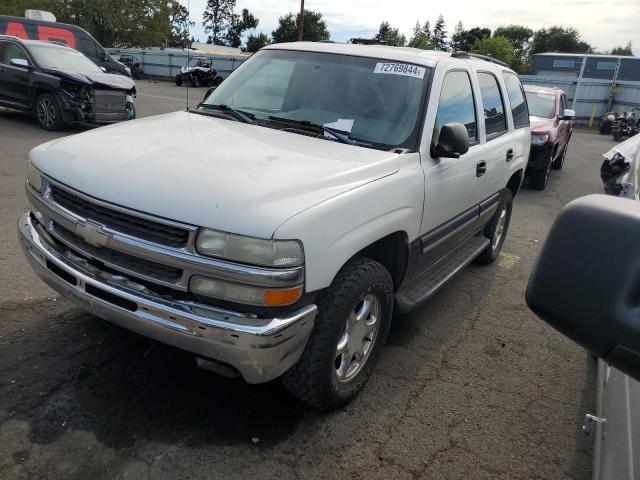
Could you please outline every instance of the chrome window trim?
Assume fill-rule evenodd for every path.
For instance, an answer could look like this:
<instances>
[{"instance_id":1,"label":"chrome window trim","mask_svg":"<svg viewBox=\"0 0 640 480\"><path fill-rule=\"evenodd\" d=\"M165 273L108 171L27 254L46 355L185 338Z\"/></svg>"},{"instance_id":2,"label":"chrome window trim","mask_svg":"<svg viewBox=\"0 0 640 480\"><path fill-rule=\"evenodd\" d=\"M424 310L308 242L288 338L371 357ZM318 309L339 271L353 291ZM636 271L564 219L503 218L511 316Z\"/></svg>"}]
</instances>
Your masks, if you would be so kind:
<instances>
[{"instance_id":1,"label":"chrome window trim","mask_svg":"<svg viewBox=\"0 0 640 480\"><path fill-rule=\"evenodd\" d=\"M187 291L190 278L194 273L237 283L274 288L295 286L304 283L304 266L281 269L253 266L231 262L201 255L195 251L195 237L198 227L152 216L104 202L85 195L43 175L42 194L37 193L27 182L26 187L27 196L33 207L43 215L47 231L59 239L48 225L51 220L75 234L88 221L53 201L49 187L50 183L78 195L85 200L108 208L112 208L126 214L165 224L189 229L190 233L188 244L185 248L175 248L140 239L105 227L101 230L110 235L105 245L109 249L163 265L183 269L183 275L177 282L169 284L161 280L130 271L126 273L159 285L169 286L178 290ZM123 267L109 264L114 269L125 272ZM80 250L75 245L72 249ZM91 257L103 261L99 257Z\"/></svg>"}]
</instances>

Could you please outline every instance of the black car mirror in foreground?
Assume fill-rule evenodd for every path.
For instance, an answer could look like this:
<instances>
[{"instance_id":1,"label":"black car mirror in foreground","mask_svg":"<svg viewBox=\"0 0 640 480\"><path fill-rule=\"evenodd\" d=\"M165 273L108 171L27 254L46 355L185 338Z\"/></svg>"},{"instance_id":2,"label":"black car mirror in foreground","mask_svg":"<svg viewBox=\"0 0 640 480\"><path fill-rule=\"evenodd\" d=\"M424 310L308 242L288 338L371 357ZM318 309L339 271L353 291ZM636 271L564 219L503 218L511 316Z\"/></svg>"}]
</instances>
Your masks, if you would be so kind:
<instances>
[{"instance_id":1,"label":"black car mirror in foreground","mask_svg":"<svg viewBox=\"0 0 640 480\"><path fill-rule=\"evenodd\" d=\"M525 299L533 312L549 324L613 366L635 378L640 380L640 202L603 195L590 195L573 201L564 208L554 222L530 276Z\"/></svg>"},{"instance_id":2,"label":"black car mirror in foreground","mask_svg":"<svg viewBox=\"0 0 640 480\"><path fill-rule=\"evenodd\" d=\"M469 150L469 135L465 126L460 123L447 123L440 128L440 130L434 138L431 150L431 153L434 158L444 157L442 158L458 158Z\"/></svg>"}]
</instances>

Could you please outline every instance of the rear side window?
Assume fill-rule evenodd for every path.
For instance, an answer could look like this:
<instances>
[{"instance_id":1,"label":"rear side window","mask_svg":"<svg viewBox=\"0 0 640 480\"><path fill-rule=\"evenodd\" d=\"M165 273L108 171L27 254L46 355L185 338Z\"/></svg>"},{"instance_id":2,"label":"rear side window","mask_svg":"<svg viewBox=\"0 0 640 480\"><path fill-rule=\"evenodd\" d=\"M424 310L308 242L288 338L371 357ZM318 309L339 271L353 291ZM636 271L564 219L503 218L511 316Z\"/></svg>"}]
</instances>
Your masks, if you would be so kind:
<instances>
[{"instance_id":1,"label":"rear side window","mask_svg":"<svg viewBox=\"0 0 640 480\"><path fill-rule=\"evenodd\" d=\"M80 42L80 47L79 49L82 53L91 58L96 59L98 58L98 51L96 46L96 42L88 38L81 37Z\"/></svg>"},{"instance_id":2,"label":"rear side window","mask_svg":"<svg viewBox=\"0 0 640 480\"><path fill-rule=\"evenodd\" d=\"M529 117L528 106L525 97L524 91L520 81L515 74L508 72L503 72L503 78L505 82L514 124L514 128L521 128L529 125Z\"/></svg>"},{"instance_id":3,"label":"rear side window","mask_svg":"<svg viewBox=\"0 0 640 480\"><path fill-rule=\"evenodd\" d=\"M469 75L464 71L452 71L447 73L444 79L439 101L435 126L438 132L443 125L449 123L461 123L467 128L470 143L477 141L477 121L472 88Z\"/></svg>"},{"instance_id":4,"label":"rear side window","mask_svg":"<svg viewBox=\"0 0 640 480\"><path fill-rule=\"evenodd\" d=\"M12 59L20 59L29 61L28 57L26 53L22 47L13 43L6 43L2 60L3 60L2 64L3 63L8 65Z\"/></svg>"},{"instance_id":5,"label":"rear side window","mask_svg":"<svg viewBox=\"0 0 640 480\"><path fill-rule=\"evenodd\" d=\"M501 94L496 77L492 74L480 72L478 77L484 113L486 132L487 137L497 136L507 130L505 113Z\"/></svg>"}]
</instances>

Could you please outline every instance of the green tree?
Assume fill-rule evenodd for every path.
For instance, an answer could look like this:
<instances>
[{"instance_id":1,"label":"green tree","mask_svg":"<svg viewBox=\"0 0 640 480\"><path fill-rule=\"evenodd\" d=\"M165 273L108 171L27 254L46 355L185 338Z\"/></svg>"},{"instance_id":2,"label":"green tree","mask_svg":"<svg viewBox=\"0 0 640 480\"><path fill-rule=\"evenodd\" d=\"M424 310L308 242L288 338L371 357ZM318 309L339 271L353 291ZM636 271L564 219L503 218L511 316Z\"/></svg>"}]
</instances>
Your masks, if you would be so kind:
<instances>
[{"instance_id":1,"label":"green tree","mask_svg":"<svg viewBox=\"0 0 640 480\"><path fill-rule=\"evenodd\" d=\"M427 21L422 27L418 21L414 28L413 36L407 45L410 47L422 49L433 49L433 45L430 40L431 33L429 27L429 22Z\"/></svg>"},{"instance_id":2,"label":"green tree","mask_svg":"<svg viewBox=\"0 0 640 480\"><path fill-rule=\"evenodd\" d=\"M441 13L440 14L433 28L431 39L435 49L442 51L446 51L448 47L447 40L447 34L445 21Z\"/></svg>"},{"instance_id":3,"label":"green tree","mask_svg":"<svg viewBox=\"0 0 640 480\"><path fill-rule=\"evenodd\" d=\"M257 35L250 34L247 39L246 44L246 52L256 52L265 46L269 45L271 42L269 37L265 33L261 33Z\"/></svg>"},{"instance_id":4,"label":"green tree","mask_svg":"<svg viewBox=\"0 0 640 480\"><path fill-rule=\"evenodd\" d=\"M533 39L531 44L530 55L538 53L552 52L567 53L592 53L593 49L587 42L582 40L578 31L574 28L567 28L559 26L553 26L553 27L541 29L534 33Z\"/></svg>"},{"instance_id":5,"label":"green tree","mask_svg":"<svg viewBox=\"0 0 640 480\"><path fill-rule=\"evenodd\" d=\"M382 41L391 46L405 46L406 43L406 39L404 35L400 34L399 29L391 27L388 21L383 21L379 28L379 32L375 35L375 39Z\"/></svg>"},{"instance_id":6,"label":"green tree","mask_svg":"<svg viewBox=\"0 0 640 480\"><path fill-rule=\"evenodd\" d=\"M507 38L511 43L513 47L512 55L515 66L523 65L527 62L529 55L529 51L531 44L531 40L534 34L533 30L527 27L519 25L500 26L493 32L494 36L501 36Z\"/></svg>"},{"instance_id":7,"label":"green tree","mask_svg":"<svg viewBox=\"0 0 640 480\"><path fill-rule=\"evenodd\" d=\"M259 20L245 8L240 15L233 13L231 16L228 29L225 35L226 43L229 46L237 48L242 44L242 34L247 30L252 30L258 27Z\"/></svg>"},{"instance_id":8,"label":"green tree","mask_svg":"<svg viewBox=\"0 0 640 480\"><path fill-rule=\"evenodd\" d=\"M468 30L459 31L455 34L455 38L452 38L452 43L455 43L457 50L470 52L473 46L476 41L485 38L489 38L491 35L491 30L487 28L474 27Z\"/></svg>"},{"instance_id":9,"label":"green tree","mask_svg":"<svg viewBox=\"0 0 640 480\"><path fill-rule=\"evenodd\" d=\"M454 29L451 39L450 46L451 51L458 51L462 50L461 46L462 44L464 29L463 25L461 21L459 21Z\"/></svg>"},{"instance_id":10,"label":"green tree","mask_svg":"<svg viewBox=\"0 0 640 480\"><path fill-rule=\"evenodd\" d=\"M230 25L235 7L236 0L207 0L206 7L203 16L203 25L205 28L205 33L209 34L207 39L207 43L221 45L226 43L225 34Z\"/></svg>"},{"instance_id":11,"label":"green tree","mask_svg":"<svg viewBox=\"0 0 640 480\"><path fill-rule=\"evenodd\" d=\"M510 64L513 60L512 52L513 47L509 40L506 37L498 36L493 37L477 39L470 50L474 53L483 54Z\"/></svg>"},{"instance_id":12,"label":"green tree","mask_svg":"<svg viewBox=\"0 0 640 480\"><path fill-rule=\"evenodd\" d=\"M322 13L304 9L303 36L303 41L310 41L314 42L326 40L330 39L330 33L327 29L326 23L322 18ZM298 40L298 27L300 14L289 13L279 19L278 28L272 32L273 43L294 42Z\"/></svg>"},{"instance_id":13,"label":"green tree","mask_svg":"<svg viewBox=\"0 0 640 480\"><path fill-rule=\"evenodd\" d=\"M172 3L170 1L167 5L169 9L169 19L171 27L171 37L168 43L173 47L180 47L184 48L190 45L189 38L189 27L195 25L195 22L190 21L189 16L189 12L186 7L185 7L176 1Z\"/></svg>"},{"instance_id":14,"label":"green tree","mask_svg":"<svg viewBox=\"0 0 640 480\"><path fill-rule=\"evenodd\" d=\"M610 53L611 55L628 56L634 56L632 48L632 44L630 40L624 47L620 46L613 48Z\"/></svg>"}]
</instances>

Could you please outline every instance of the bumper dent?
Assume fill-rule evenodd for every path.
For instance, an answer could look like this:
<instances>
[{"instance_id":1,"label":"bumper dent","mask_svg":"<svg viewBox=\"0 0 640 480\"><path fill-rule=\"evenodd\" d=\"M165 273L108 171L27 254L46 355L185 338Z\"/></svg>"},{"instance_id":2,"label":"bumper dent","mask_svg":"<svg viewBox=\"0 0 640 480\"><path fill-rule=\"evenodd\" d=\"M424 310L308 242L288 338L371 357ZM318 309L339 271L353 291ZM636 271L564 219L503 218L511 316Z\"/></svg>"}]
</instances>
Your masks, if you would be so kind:
<instances>
[{"instance_id":1,"label":"bumper dent","mask_svg":"<svg viewBox=\"0 0 640 480\"><path fill-rule=\"evenodd\" d=\"M283 318L258 319L248 315L186 302L171 301L157 296L143 287L130 283L131 289L120 283L120 279L87 264L70 261L69 257L46 242L46 234L28 212L19 218L18 226L20 242L28 260L35 272L45 283L77 305L99 317L128 329L162 342L229 365L238 371L248 383L262 383L278 377L298 361L313 327L317 311L316 305L309 305Z\"/></svg>"}]
</instances>

